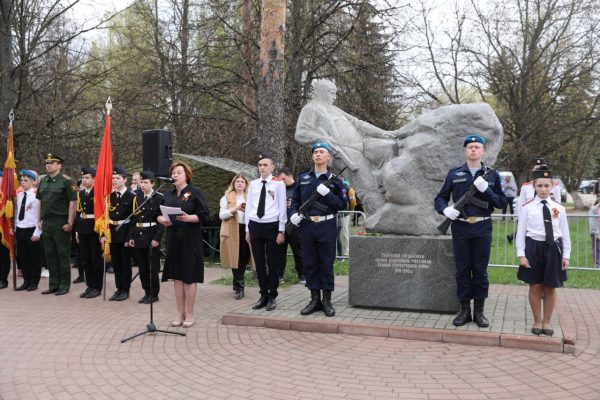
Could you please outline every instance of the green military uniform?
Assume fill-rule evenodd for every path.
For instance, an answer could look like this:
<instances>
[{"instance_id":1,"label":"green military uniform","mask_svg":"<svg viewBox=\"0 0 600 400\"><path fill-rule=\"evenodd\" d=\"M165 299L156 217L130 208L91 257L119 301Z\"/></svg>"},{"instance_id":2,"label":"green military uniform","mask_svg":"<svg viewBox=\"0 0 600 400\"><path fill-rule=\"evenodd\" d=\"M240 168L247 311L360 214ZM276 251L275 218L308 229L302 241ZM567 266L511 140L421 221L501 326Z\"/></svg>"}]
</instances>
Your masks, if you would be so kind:
<instances>
[{"instance_id":1,"label":"green military uniform","mask_svg":"<svg viewBox=\"0 0 600 400\"><path fill-rule=\"evenodd\" d=\"M44 248L46 264L49 271L49 291L63 290L69 291L71 282L70 267L71 233L63 231L63 226L68 223L69 206L71 201L75 201L78 190L71 179L67 178L60 173L53 177L47 175L40 181L37 192L37 197L41 203L42 236ZM53 154L47 154L47 160L52 158Z\"/></svg>"}]
</instances>

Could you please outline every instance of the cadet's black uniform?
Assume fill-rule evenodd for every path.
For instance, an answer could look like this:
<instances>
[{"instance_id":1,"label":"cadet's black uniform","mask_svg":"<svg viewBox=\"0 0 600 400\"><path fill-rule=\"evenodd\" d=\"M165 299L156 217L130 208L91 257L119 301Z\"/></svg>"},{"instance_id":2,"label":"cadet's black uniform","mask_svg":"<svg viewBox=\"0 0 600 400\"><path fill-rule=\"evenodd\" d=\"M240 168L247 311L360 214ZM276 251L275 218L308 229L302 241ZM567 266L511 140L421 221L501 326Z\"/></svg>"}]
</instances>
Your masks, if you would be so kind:
<instances>
[{"instance_id":1,"label":"cadet's black uniform","mask_svg":"<svg viewBox=\"0 0 600 400\"><path fill-rule=\"evenodd\" d=\"M99 240L99 234L94 231L95 220L94 217L94 189L87 191L84 189L78 192L77 199L77 211L75 223L75 231L77 234L79 242L79 259L84 269L87 288L85 292L80 295L81 298L92 298L97 297L101 293L103 285L102 250Z\"/></svg>"},{"instance_id":2,"label":"cadet's black uniform","mask_svg":"<svg viewBox=\"0 0 600 400\"><path fill-rule=\"evenodd\" d=\"M136 195L133 205L135 209L140 206L136 213L135 220L135 226L131 231L132 233L131 238L134 242L136 258L139 268L140 281L145 292L145 296L140 301L140 303L148 303L152 301L158 301L158 296L160 289L159 275L160 269L160 247L152 247L150 242L155 241L160 243L165 227L157 222L157 217L161 214L160 207L163 201L163 195L156 191L151 194L152 197L145 202L145 194L140 190Z\"/></svg>"},{"instance_id":3,"label":"cadet's black uniform","mask_svg":"<svg viewBox=\"0 0 600 400\"><path fill-rule=\"evenodd\" d=\"M290 246L293 253L295 269L299 280L304 279L303 254L302 243L299 229L295 229L291 235L285 231L285 242L280 246L281 258L282 256L280 278L284 277L287 258L288 243ZM297 185L297 181L293 185L289 186L286 185L286 192L288 208L288 219L293 214L290 214L291 206L291 202Z\"/></svg>"},{"instance_id":4,"label":"cadet's black uniform","mask_svg":"<svg viewBox=\"0 0 600 400\"><path fill-rule=\"evenodd\" d=\"M109 211L111 242L110 247L111 258L113 266L117 291L109 300L124 300L128 298L132 277L132 272L131 259L127 250L125 243L132 234L128 231L133 228L131 222L124 224L123 223L133 210L133 204L134 194L126 188L123 193L113 191L110 195L110 206Z\"/></svg>"}]
</instances>

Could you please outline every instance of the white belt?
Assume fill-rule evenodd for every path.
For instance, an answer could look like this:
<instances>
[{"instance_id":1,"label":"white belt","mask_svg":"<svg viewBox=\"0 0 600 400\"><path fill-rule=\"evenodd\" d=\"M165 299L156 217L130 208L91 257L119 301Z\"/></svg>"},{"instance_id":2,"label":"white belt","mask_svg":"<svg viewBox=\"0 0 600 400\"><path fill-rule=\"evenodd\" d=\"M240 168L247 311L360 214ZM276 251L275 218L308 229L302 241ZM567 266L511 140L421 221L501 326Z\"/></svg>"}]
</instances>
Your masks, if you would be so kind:
<instances>
[{"instance_id":1,"label":"white belt","mask_svg":"<svg viewBox=\"0 0 600 400\"><path fill-rule=\"evenodd\" d=\"M456 218L460 221L471 223L471 224L479 222L490 219L492 217L481 217L469 216L471 217L463 218Z\"/></svg>"},{"instance_id":2,"label":"white belt","mask_svg":"<svg viewBox=\"0 0 600 400\"><path fill-rule=\"evenodd\" d=\"M140 228L151 227L157 225L155 222L148 222L146 223L136 223L136 227Z\"/></svg>"},{"instance_id":3,"label":"white belt","mask_svg":"<svg viewBox=\"0 0 600 400\"><path fill-rule=\"evenodd\" d=\"M122 224L122 223L127 220L109 220L109 223L112 225L116 225L114 226L118 225Z\"/></svg>"},{"instance_id":4,"label":"white belt","mask_svg":"<svg viewBox=\"0 0 600 400\"><path fill-rule=\"evenodd\" d=\"M321 222L332 219L336 216L333 214L328 214L330 215L322 216L309 216L310 220L313 222Z\"/></svg>"},{"instance_id":5,"label":"white belt","mask_svg":"<svg viewBox=\"0 0 600 400\"><path fill-rule=\"evenodd\" d=\"M90 214L80 213L80 218L83 219L93 219L95 218L94 214Z\"/></svg>"}]
</instances>

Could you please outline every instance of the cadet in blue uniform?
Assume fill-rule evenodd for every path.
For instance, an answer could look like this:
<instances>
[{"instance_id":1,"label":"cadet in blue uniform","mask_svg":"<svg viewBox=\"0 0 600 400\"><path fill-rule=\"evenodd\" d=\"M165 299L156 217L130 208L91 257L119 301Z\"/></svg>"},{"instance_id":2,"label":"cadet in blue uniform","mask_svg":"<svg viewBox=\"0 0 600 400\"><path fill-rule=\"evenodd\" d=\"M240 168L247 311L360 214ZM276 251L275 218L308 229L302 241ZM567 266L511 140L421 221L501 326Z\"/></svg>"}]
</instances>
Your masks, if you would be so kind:
<instances>
[{"instance_id":1,"label":"cadet in blue uniform","mask_svg":"<svg viewBox=\"0 0 600 400\"><path fill-rule=\"evenodd\" d=\"M334 289L334 275L333 266L336 256L337 229L336 216L337 212L344 209L347 201L344 197L342 189L342 182L339 178L334 180L328 186L324 185L331 175L327 168L331 149L327 143L316 143L311 148L314 168L299 174L292 200L290 211L290 221L300 227L303 250L304 275L306 279L306 285L311 292L311 300L305 308L301 310L301 315L308 315L316 311L323 310L326 316L331 317L335 315L335 310L331 303L331 294ZM298 213L299 208L316 190L321 196L305 216ZM324 294L321 301L321 290Z\"/></svg>"},{"instance_id":2,"label":"cadet in blue uniform","mask_svg":"<svg viewBox=\"0 0 600 400\"><path fill-rule=\"evenodd\" d=\"M139 268L139 275L145 294L137 303L149 304L159 300L158 296L160 289L159 273L160 267L160 242L165 229L163 225L157 223L157 217L161 215L160 206L163 201L163 194L154 190L154 184L155 174L151 171L141 171L137 187L138 187L133 206L136 211L135 223L135 227L129 240L129 246L135 249L136 258Z\"/></svg>"},{"instance_id":3,"label":"cadet in blue uniform","mask_svg":"<svg viewBox=\"0 0 600 400\"><path fill-rule=\"evenodd\" d=\"M77 211L75 225L75 229L77 241L79 248L79 259L84 271L85 280L87 287L85 291L79 295L80 298L93 298L98 297L101 293L103 285L102 252L98 233L94 231L95 222L94 215L94 185L96 170L95 168L89 166L81 168L83 189L78 192L77 197Z\"/></svg>"},{"instance_id":4,"label":"cadet in blue uniform","mask_svg":"<svg viewBox=\"0 0 600 400\"><path fill-rule=\"evenodd\" d=\"M482 159L485 153L484 147L485 139L478 135L469 135L464 141L466 163L449 171L442 188L436 197L434 202L435 210L453 221L451 226L453 243L454 257L457 270L456 274L457 296L461 304L459 313L453 321L454 326L460 326L474 320L479 327L486 327L490 325L484 314L484 302L488 295L489 284L487 274L487 268L490 254L492 235L492 227L491 214L495 208L503 208L507 201L501 189L500 175L496 171L487 181L482 177L489 168L483 164ZM475 196L478 200L478 205L468 204L464 209L468 218L460 218L460 212L448 204L451 196L454 202L460 199L468 190L471 185L475 185L478 191ZM470 300L474 298L474 307L473 318L471 315Z\"/></svg>"},{"instance_id":5,"label":"cadet in blue uniform","mask_svg":"<svg viewBox=\"0 0 600 400\"><path fill-rule=\"evenodd\" d=\"M535 198L520 208L517 233L517 254L520 264L517 277L530 285L529 299L534 319L534 323L531 332L536 335L542 334L552 336L554 332L550 325L552 315L556 302L556 287L563 287L563 282L567 280L566 271L569 265L570 252L571 248L569 230L565 209L556 201L550 197L554 186L550 169L546 165L542 165L532 173ZM543 296L543 314L542 311L542 292Z\"/></svg>"},{"instance_id":6,"label":"cadet in blue uniform","mask_svg":"<svg viewBox=\"0 0 600 400\"><path fill-rule=\"evenodd\" d=\"M127 173L125 169L117 166L113 171L112 181L113 185L113 190L110 195L110 206L109 210L111 243L110 241L110 251L115 277L116 291L109 299L109 301L122 301L128 299L132 277L131 257L128 251L129 244L126 239L130 237L131 222L124 223L133 210L133 202L134 194L126 187Z\"/></svg>"}]
</instances>

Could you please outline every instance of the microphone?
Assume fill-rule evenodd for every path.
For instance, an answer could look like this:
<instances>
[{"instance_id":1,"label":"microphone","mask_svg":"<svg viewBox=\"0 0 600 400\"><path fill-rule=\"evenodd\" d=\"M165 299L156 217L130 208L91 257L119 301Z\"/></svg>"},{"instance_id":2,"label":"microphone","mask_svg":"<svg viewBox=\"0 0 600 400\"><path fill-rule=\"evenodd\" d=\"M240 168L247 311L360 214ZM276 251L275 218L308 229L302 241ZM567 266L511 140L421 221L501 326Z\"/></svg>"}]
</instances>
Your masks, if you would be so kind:
<instances>
[{"instance_id":1,"label":"microphone","mask_svg":"<svg viewBox=\"0 0 600 400\"><path fill-rule=\"evenodd\" d=\"M169 183L173 183L174 181L174 179L169 177L162 177L158 176L160 177L156 177L157 180Z\"/></svg>"}]
</instances>

